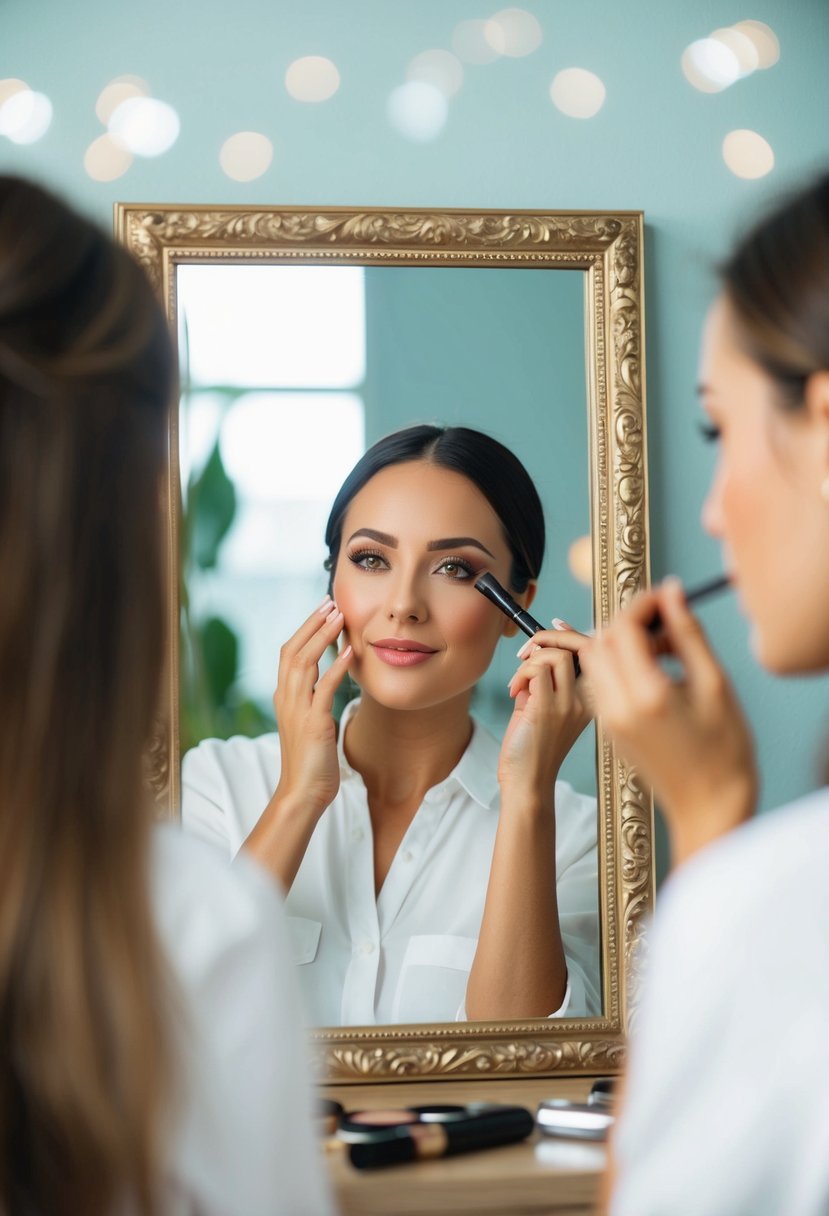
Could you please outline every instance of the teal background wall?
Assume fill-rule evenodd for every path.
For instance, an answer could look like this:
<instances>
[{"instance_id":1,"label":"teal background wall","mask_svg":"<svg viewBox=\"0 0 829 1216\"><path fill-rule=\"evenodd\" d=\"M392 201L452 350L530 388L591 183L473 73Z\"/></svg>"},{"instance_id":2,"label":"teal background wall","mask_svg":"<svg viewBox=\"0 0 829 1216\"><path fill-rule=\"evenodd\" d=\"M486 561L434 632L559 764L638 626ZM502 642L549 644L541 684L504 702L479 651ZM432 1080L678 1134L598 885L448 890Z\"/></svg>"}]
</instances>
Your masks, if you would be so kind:
<instances>
[{"instance_id":1,"label":"teal background wall","mask_svg":"<svg viewBox=\"0 0 829 1216\"><path fill-rule=\"evenodd\" d=\"M700 322L713 288L710 266L762 202L829 160L828 4L823 0L697 0L693 3L524 0L544 28L543 45L530 56L469 67L442 134L432 144L409 143L388 125L384 105L415 53L448 45L456 22L491 14L471 0L239 0L230 5L209 0L147 0L129 5L101 0L4 0L0 9L0 77L18 76L51 97L56 115L47 136L27 148L0 141L1 166L38 177L108 223L115 200L549 208L642 208L646 216L647 355L653 569L656 576L675 571L692 582L718 568L717 547L702 535L697 519L714 457L696 438L695 369ZM815 757L827 724L827 680L776 682L757 670L747 650L746 629L732 600L704 608L705 622L731 670L757 732L765 808L805 790L815 783ZM110 78L136 73L179 112L183 130L172 150L155 160L137 161L125 176L109 184L93 183L83 171L83 151L103 131L94 113L96 97ZM781 45L780 62L712 96L695 91L680 73L679 58L686 45L718 27L750 17L774 28ZM604 79L608 97L598 116L586 122L567 118L551 105L547 90L554 73L568 66L586 67ZM218 165L218 148L229 135L245 128L264 132L275 142L275 161L264 176L246 185L229 181ZM290 61L309 54L327 55L339 66L343 84L325 104L307 105L291 100L282 83ZM774 148L777 166L769 176L754 182L737 179L726 169L719 151L725 133L744 126L760 132Z\"/></svg>"}]
</instances>

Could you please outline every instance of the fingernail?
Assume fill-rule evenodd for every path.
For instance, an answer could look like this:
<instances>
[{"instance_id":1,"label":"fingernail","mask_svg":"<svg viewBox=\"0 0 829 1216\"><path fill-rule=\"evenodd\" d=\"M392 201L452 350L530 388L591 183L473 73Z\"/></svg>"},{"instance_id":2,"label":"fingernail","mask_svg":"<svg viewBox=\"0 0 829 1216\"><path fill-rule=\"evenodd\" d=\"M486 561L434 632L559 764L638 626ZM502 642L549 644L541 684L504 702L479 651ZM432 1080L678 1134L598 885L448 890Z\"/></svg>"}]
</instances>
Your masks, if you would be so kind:
<instances>
[{"instance_id":1,"label":"fingernail","mask_svg":"<svg viewBox=\"0 0 829 1216\"><path fill-rule=\"evenodd\" d=\"M330 595L326 594L325 598L323 600L319 606L318 611L322 614L327 613L327 612L332 601Z\"/></svg>"},{"instance_id":2,"label":"fingernail","mask_svg":"<svg viewBox=\"0 0 829 1216\"><path fill-rule=\"evenodd\" d=\"M527 651L531 644L531 639L528 639L519 649L517 652L517 657L522 658L526 657Z\"/></svg>"},{"instance_id":3,"label":"fingernail","mask_svg":"<svg viewBox=\"0 0 829 1216\"><path fill-rule=\"evenodd\" d=\"M336 604L334 604L331 608L329 612L326 617L326 623L332 622L335 618L342 615Z\"/></svg>"},{"instance_id":4,"label":"fingernail","mask_svg":"<svg viewBox=\"0 0 829 1216\"><path fill-rule=\"evenodd\" d=\"M352 652L352 647L350 644L345 647L341 653L340 658L347 658Z\"/></svg>"},{"instance_id":5,"label":"fingernail","mask_svg":"<svg viewBox=\"0 0 829 1216\"><path fill-rule=\"evenodd\" d=\"M559 631L565 631L569 629L569 627L566 622L559 618L552 618L552 624L555 629Z\"/></svg>"}]
</instances>

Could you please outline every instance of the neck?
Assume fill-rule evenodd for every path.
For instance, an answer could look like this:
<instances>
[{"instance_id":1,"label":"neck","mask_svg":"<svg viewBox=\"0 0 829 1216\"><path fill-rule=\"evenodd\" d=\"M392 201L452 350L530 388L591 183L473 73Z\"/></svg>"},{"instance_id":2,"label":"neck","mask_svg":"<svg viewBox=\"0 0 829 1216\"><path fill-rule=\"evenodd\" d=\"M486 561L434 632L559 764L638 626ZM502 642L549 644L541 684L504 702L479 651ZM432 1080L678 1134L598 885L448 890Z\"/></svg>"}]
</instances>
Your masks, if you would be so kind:
<instances>
[{"instance_id":1,"label":"neck","mask_svg":"<svg viewBox=\"0 0 829 1216\"><path fill-rule=\"evenodd\" d=\"M448 702L420 710L396 710L387 708L365 695L347 726L343 744L348 763L362 776L370 798L391 806L410 801L419 803L426 791L444 780L458 763L471 738L472 724L469 714L470 691Z\"/></svg>"}]
</instances>

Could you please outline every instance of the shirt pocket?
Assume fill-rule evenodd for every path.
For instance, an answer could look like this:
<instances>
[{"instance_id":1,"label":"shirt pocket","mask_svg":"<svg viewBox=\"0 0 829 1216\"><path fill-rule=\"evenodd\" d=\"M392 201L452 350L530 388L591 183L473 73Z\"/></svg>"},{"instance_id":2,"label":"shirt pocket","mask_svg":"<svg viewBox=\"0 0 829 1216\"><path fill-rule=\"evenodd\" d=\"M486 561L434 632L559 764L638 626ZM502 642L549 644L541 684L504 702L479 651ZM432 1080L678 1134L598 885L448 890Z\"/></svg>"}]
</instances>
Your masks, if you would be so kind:
<instances>
[{"instance_id":1,"label":"shirt pocket","mask_svg":"<svg viewBox=\"0 0 829 1216\"><path fill-rule=\"evenodd\" d=\"M407 945L395 994L393 1022L454 1021L458 1011L464 1003L468 979L479 939L456 935L411 935Z\"/></svg>"},{"instance_id":2,"label":"shirt pocket","mask_svg":"<svg viewBox=\"0 0 829 1216\"><path fill-rule=\"evenodd\" d=\"M292 916L287 917L293 963L297 965L309 964L316 958L321 934L322 923L308 918Z\"/></svg>"}]
</instances>

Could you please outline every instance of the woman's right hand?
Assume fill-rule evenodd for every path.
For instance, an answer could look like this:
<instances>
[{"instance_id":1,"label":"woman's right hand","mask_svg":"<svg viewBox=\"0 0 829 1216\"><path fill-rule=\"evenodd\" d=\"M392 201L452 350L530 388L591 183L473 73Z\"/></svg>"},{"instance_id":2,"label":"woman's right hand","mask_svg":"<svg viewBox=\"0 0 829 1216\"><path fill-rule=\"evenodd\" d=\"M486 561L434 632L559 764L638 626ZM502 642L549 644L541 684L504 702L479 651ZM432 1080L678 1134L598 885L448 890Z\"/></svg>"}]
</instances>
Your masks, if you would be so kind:
<instances>
[{"instance_id":1,"label":"woman's right hand","mask_svg":"<svg viewBox=\"0 0 829 1216\"><path fill-rule=\"evenodd\" d=\"M699 622L689 610L680 584L671 578L655 590L639 594L582 656L583 671L591 686L597 715L619 748L650 785L669 825L675 864L745 820L752 814L757 796L757 776L752 737L732 687L709 646ZM679 678L672 678L658 662L656 651L670 653L682 668ZM663 622L658 647L648 626L658 611Z\"/></svg>"},{"instance_id":2,"label":"woman's right hand","mask_svg":"<svg viewBox=\"0 0 829 1216\"><path fill-rule=\"evenodd\" d=\"M325 601L281 648L277 684L273 700L281 748L281 774L273 802L279 804L288 804L315 822L332 802L339 788L336 724L332 715L334 696L346 674L351 660L351 646L346 646L323 676L319 677L319 664L326 649L337 641L343 629L343 615L328 596Z\"/></svg>"}]
</instances>

